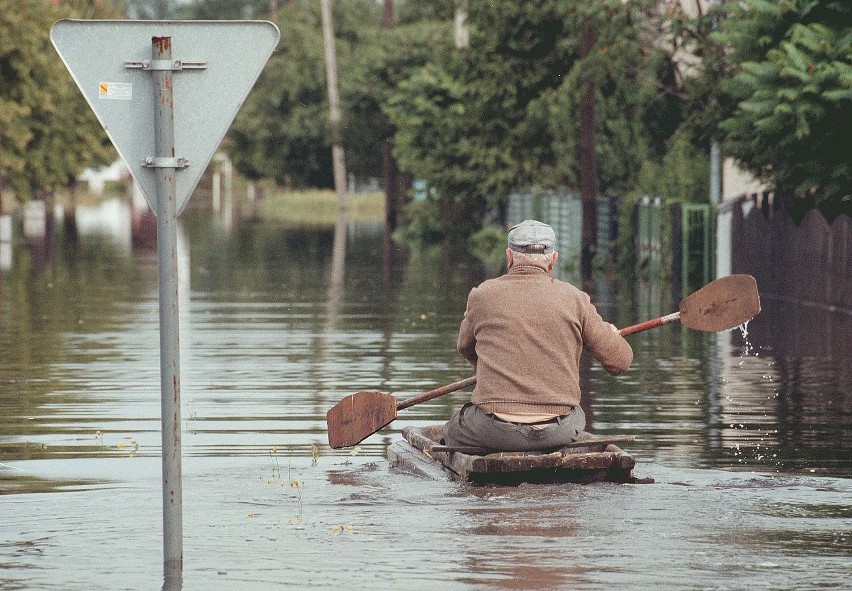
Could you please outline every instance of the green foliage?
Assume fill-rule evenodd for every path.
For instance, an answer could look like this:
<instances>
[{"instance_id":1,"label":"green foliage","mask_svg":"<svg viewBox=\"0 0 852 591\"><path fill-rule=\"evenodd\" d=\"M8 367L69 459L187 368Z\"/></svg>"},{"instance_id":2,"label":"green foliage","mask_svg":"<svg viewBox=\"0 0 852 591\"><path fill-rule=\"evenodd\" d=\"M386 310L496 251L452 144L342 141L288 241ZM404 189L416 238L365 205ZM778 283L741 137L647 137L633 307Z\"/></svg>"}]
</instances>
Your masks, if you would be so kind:
<instances>
[{"instance_id":1,"label":"green foliage","mask_svg":"<svg viewBox=\"0 0 852 591\"><path fill-rule=\"evenodd\" d=\"M104 18L114 15L111 5L80 0L55 7L48 0L20 2L12 0L0 0L0 120L0 187L11 187L21 201L32 198L42 191L49 191L67 185L88 166L107 163L114 155L107 138L49 41L49 29L56 20L66 17Z\"/></svg>"},{"instance_id":2,"label":"green foliage","mask_svg":"<svg viewBox=\"0 0 852 591\"><path fill-rule=\"evenodd\" d=\"M567 3L554 0L527 4L503 0L469 5L470 49L459 51L448 46L435 60L400 84L386 109L397 130L395 152L402 168L436 189L437 213L445 232L469 236L480 227L489 210L499 210L513 189L526 186L553 188L579 185L579 99L588 81L596 88L600 192L622 191L632 188L644 157L661 157L668 138L680 122L679 101L669 90L675 79L670 57L658 47L652 3L603 0L592 3ZM589 30L596 31L597 42L587 57L580 56L579 39Z\"/></svg>"},{"instance_id":3,"label":"green foliage","mask_svg":"<svg viewBox=\"0 0 852 591\"><path fill-rule=\"evenodd\" d=\"M332 187L331 146L321 20L317 2L291 2L279 10L278 23L281 30L281 43L233 125L229 134L232 156L239 171L253 179L272 178L284 185L300 187ZM426 27L418 23L389 30L381 29L380 5L369 0L354 0L332 4L342 111L342 131L348 170L362 176L376 175L381 168L382 143L393 135L393 128L382 108L392 89L415 68L423 65L433 54L432 47L447 37L448 29Z\"/></svg>"},{"instance_id":4,"label":"green foliage","mask_svg":"<svg viewBox=\"0 0 852 591\"><path fill-rule=\"evenodd\" d=\"M852 136L849 126L852 121L852 5L831 0L790 0L776 3L748 0L732 8L718 35L718 39L730 47L735 66L722 83L722 91L733 99L734 105L720 125L727 135L726 150L749 170L783 194L789 193L822 209L831 216L841 212L852 213Z\"/></svg>"},{"instance_id":5,"label":"green foliage","mask_svg":"<svg viewBox=\"0 0 852 591\"><path fill-rule=\"evenodd\" d=\"M347 148L347 166L357 174L370 175L382 170L382 143L395 135L396 128L386 112L385 107L401 84L424 65L434 59L436 47L446 46L449 42L450 27L432 22L415 22L408 25L395 27L389 30L374 30L372 35L353 54L353 62L342 83L343 102L347 105L344 120L344 136Z\"/></svg>"},{"instance_id":6,"label":"green foliage","mask_svg":"<svg viewBox=\"0 0 852 591\"><path fill-rule=\"evenodd\" d=\"M434 199L426 201L412 201L406 208L406 216L410 223L394 231L394 239L403 242L422 246L442 242L447 236L446 226L441 223L440 206Z\"/></svg>"},{"instance_id":7,"label":"green foliage","mask_svg":"<svg viewBox=\"0 0 852 591\"><path fill-rule=\"evenodd\" d=\"M428 22L448 22L453 21L457 5L457 0L394 0L395 21L397 25L404 25Z\"/></svg>"},{"instance_id":8,"label":"green foliage","mask_svg":"<svg viewBox=\"0 0 852 591\"><path fill-rule=\"evenodd\" d=\"M486 262L501 262L505 260L506 256L507 232L505 228L492 225L487 225L472 235L469 241L470 245L470 252L479 259Z\"/></svg>"},{"instance_id":9,"label":"green foliage","mask_svg":"<svg viewBox=\"0 0 852 591\"><path fill-rule=\"evenodd\" d=\"M283 185L325 187L331 186L330 134L323 63L323 44L320 26L319 10L295 3L281 10L278 24L281 29L281 42L235 120L228 134L234 166L250 179L272 178Z\"/></svg>"},{"instance_id":10,"label":"green foliage","mask_svg":"<svg viewBox=\"0 0 852 591\"><path fill-rule=\"evenodd\" d=\"M467 188L466 181L473 172L465 166L457 151L459 144L464 142L461 133L465 126L466 108L462 101L464 89L446 70L435 64L428 64L400 84L396 93L388 100L387 109L391 122L398 129L395 138L395 152L400 167L421 179L427 179L429 183L443 193L441 200L452 199Z\"/></svg>"},{"instance_id":11,"label":"green foliage","mask_svg":"<svg viewBox=\"0 0 852 591\"><path fill-rule=\"evenodd\" d=\"M637 178L637 189L640 194L662 197L664 203L704 203L708 201L709 174L710 165L708 152L696 150L685 132L675 133L670 141L664 157L658 161L650 159L644 160L642 168Z\"/></svg>"},{"instance_id":12,"label":"green foliage","mask_svg":"<svg viewBox=\"0 0 852 591\"><path fill-rule=\"evenodd\" d=\"M267 17L270 5L269 0L196 0L189 5L179 6L173 8L180 18L195 20L221 20L258 19ZM131 0L131 3L139 5L139 9L145 7L149 12L157 12L157 8L150 5L150 0L146 2L139 0ZM162 5L163 0L157 2ZM162 8L159 12L165 12Z\"/></svg>"}]
</instances>

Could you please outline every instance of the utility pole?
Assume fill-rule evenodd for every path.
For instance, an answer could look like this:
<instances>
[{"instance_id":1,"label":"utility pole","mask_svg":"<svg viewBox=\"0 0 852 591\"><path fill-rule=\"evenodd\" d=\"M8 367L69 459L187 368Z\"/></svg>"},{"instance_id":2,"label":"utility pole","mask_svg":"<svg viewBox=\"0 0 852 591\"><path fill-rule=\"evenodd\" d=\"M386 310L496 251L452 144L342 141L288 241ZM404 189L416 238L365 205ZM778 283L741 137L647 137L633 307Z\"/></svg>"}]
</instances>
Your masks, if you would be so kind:
<instances>
[{"instance_id":1,"label":"utility pole","mask_svg":"<svg viewBox=\"0 0 852 591\"><path fill-rule=\"evenodd\" d=\"M393 155L393 137L387 137L383 143L383 175L385 194L385 224L386 236L388 239L398 225L399 189L399 179L397 163ZM383 0L383 16L382 25L384 29L391 30L394 25L394 11L393 0Z\"/></svg>"},{"instance_id":2,"label":"utility pole","mask_svg":"<svg viewBox=\"0 0 852 591\"><path fill-rule=\"evenodd\" d=\"M714 208L721 202L722 183L721 162L722 158L721 151L721 146L718 140L714 138L711 142L710 151L710 203ZM714 15L712 21L712 30L716 30L718 26L718 16ZM722 0L713 0L713 5L717 10L721 9Z\"/></svg>"},{"instance_id":3,"label":"utility pole","mask_svg":"<svg viewBox=\"0 0 852 591\"><path fill-rule=\"evenodd\" d=\"M717 138L712 138L710 148L710 168L709 199L711 207L711 222L710 227L718 233L716 213L716 208L722 201L723 182L722 173L722 153L721 144ZM715 32L718 26L718 16L714 14L712 22L712 28ZM714 7L720 10L723 0L713 0ZM711 269L708 270L709 277L715 277L715 265L711 265ZM719 239L717 234L716 240L710 241L717 244ZM708 253L712 256L707 260L713 260L712 253Z\"/></svg>"},{"instance_id":4,"label":"utility pole","mask_svg":"<svg viewBox=\"0 0 852 591\"><path fill-rule=\"evenodd\" d=\"M580 151L579 155L580 177L580 188L582 208L581 274L585 278L591 277L592 259L595 253L597 237L597 188L596 131L596 112L595 97L596 89L592 79L585 77L580 104ZM585 59L590 55L597 40L597 31L589 24L581 36L580 45L581 59Z\"/></svg>"},{"instance_id":5,"label":"utility pole","mask_svg":"<svg viewBox=\"0 0 852 591\"><path fill-rule=\"evenodd\" d=\"M347 178L344 152L340 127L341 117L338 89L337 69L333 27L330 4L330 0L321 0L322 26L325 51L325 56L330 123L332 135L332 152L334 184L338 202L338 212L347 212Z\"/></svg>"},{"instance_id":6,"label":"utility pole","mask_svg":"<svg viewBox=\"0 0 852 591\"><path fill-rule=\"evenodd\" d=\"M332 153L334 182L338 203L333 245L330 291L338 294L344 283L344 263L346 247L347 207L347 178L344 152L340 127L341 115L339 100L336 58L330 0L320 0L321 7L329 105L330 123L332 135Z\"/></svg>"},{"instance_id":7,"label":"utility pole","mask_svg":"<svg viewBox=\"0 0 852 591\"><path fill-rule=\"evenodd\" d=\"M393 0L383 0L383 28L388 29L392 29L394 24L394 7Z\"/></svg>"},{"instance_id":8,"label":"utility pole","mask_svg":"<svg viewBox=\"0 0 852 591\"><path fill-rule=\"evenodd\" d=\"M470 43L469 32L469 28L467 24L468 0L460 0L457 2L454 22L454 36L456 49L465 50L469 48Z\"/></svg>"}]
</instances>

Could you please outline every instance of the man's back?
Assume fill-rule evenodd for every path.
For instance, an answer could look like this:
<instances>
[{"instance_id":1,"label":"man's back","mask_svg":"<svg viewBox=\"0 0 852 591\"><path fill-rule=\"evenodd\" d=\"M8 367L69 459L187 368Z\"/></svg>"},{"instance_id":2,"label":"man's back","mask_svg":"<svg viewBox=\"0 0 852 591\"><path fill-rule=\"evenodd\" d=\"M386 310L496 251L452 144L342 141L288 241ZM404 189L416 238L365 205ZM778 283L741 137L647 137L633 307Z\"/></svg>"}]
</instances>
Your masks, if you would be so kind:
<instances>
[{"instance_id":1,"label":"man's back","mask_svg":"<svg viewBox=\"0 0 852 591\"><path fill-rule=\"evenodd\" d=\"M535 266L513 267L505 276L487 281L471 291L458 339L459 352L477 366L477 385L471 400L488 412L508 413L535 412L566 414L580 403L579 378L579 360L584 344L611 374L624 373L632 360L632 351L627 343L601 319L586 294L575 287L550 276L545 269Z\"/></svg>"},{"instance_id":2,"label":"man's back","mask_svg":"<svg viewBox=\"0 0 852 591\"><path fill-rule=\"evenodd\" d=\"M549 225L533 220L525 220L508 231L507 275L485 282L471 291L457 341L458 350L476 369L477 384L471 399L444 426L444 439L449 444L507 450L533 450L557 447L575 440L585 428L585 415L580 405L579 360L584 347L612 374L624 373L632 362L632 350L614 326L602 320L586 294L573 286L549 276L558 258L554 231Z\"/></svg>"}]
</instances>

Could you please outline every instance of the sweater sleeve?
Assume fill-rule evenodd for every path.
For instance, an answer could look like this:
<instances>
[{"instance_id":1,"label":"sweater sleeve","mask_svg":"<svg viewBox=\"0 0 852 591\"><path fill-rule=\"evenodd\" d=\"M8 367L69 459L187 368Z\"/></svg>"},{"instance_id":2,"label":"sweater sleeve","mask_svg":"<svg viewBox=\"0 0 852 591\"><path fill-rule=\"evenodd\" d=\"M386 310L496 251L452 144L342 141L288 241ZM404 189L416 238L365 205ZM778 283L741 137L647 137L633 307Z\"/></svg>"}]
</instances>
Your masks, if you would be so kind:
<instances>
[{"instance_id":1,"label":"sweater sleeve","mask_svg":"<svg viewBox=\"0 0 852 591\"><path fill-rule=\"evenodd\" d=\"M476 343L473 323L471 318L472 314L471 308L476 288L473 288L469 295L466 308L463 319L461 323L457 340L457 351L469 362L475 366L478 359L475 348Z\"/></svg>"},{"instance_id":2,"label":"sweater sleeve","mask_svg":"<svg viewBox=\"0 0 852 591\"><path fill-rule=\"evenodd\" d=\"M627 371L633 361L633 352L629 343L615 330L613 325L603 320L590 300L587 294L584 294L583 306L584 310L583 319L583 346L604 368L610 375L621 375Z\"/></svg>"}]
</instances>

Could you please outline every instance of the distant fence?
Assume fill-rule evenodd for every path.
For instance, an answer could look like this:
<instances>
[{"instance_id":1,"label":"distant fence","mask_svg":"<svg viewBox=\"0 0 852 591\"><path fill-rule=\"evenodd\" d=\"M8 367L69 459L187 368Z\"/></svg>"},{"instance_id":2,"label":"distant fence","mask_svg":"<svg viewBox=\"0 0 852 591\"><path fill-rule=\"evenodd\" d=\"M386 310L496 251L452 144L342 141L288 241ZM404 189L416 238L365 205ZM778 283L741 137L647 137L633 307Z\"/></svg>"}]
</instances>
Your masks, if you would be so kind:
<instances>
[{"instance_id":1,"label":"distant fence","mask_svg":"<svg viewBox=\"0 0 852 591\"><path fill-rule=\"evenodd\" d=\"M709 282L713 275L714 225L712 207L708 204L676 203L664 206L659 197L642 197L635 203L635 238L637 271L642 271L652 277L671 274L673 294L690 293Z\"/></svg>"},{"instance_id":2,"label":"distant fence","mask_svg":"<svg viewBox=\"0 0 852 591\"><path fill-rule=\"evenodd\" d=\"M770 194L742 197L724 204L718 210L720 248L718 274L745 273L754 275L762 296L830 309L839 309L852 313L852 218L841 214L830 224L820 212L812 209L797 223Z\"/></svg>"},{"instance_id":3,"label":"distant fence","mask_svg":"<svg viewBox=\"0 0 852 591\"><path fill-rule=\"evenodd\" d=\"M663 224L662 220L663 212L661 199L657 197L653 198L646 196L638 200L635 206L635 240L637 255L637 264L639 268L646 269L652 276L660 273L663 263Z\"/></svg>"},{"instance_id":4,"label":"distant fence","mask_svg":"<svg viewBox=\"0 0 852 591\"><path fill-rule=\"evenodd\" d=\"M535 219L546 223L554 227L557 237L556 249L560 254L560 260L567 262L579 261L582 245L582 202L578 192L570 191L552 191L532 190L514 192L510 195L507 210L507 222L511 225L527 219ZM597 199L597 234L596 247L599 255L611 256L613 248L613 243L617 235L617 213L614 198L607 197Z\"/></svg>"},{"instance_id":5,"label":"distant fence","mask_svg":"<svg viewBox=\"0 0 852 591\"><path fill-rule=\"evenodd\" d=\"M675 203L670 208L672 231L672 284L677 293L686 295L708 283L713 277L715 222L711 204Z\"/></svg>"}]
</instances>

